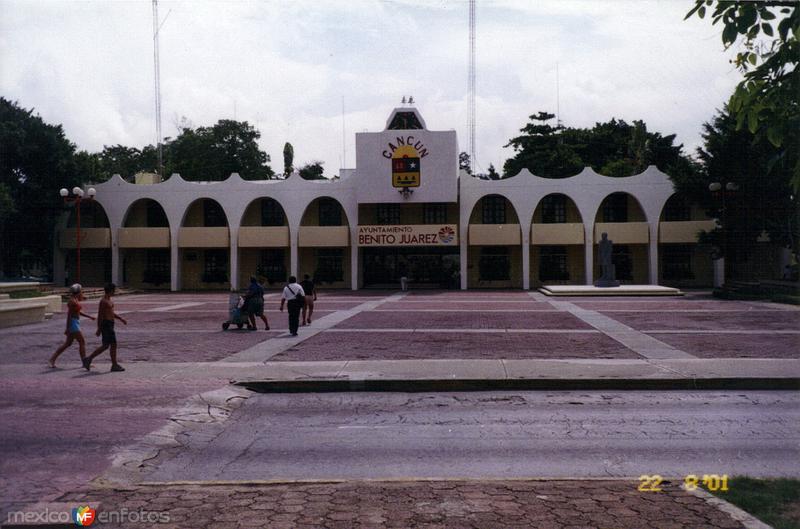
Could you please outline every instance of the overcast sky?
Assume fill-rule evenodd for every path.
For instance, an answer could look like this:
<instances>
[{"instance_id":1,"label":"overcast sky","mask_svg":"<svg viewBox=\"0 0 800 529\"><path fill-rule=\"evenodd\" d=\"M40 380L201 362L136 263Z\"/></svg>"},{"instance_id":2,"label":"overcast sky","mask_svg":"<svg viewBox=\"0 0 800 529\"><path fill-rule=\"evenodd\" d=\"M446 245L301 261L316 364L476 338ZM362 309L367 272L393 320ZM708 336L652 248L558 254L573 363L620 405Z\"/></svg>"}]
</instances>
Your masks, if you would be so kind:
<instances>
[{"instance_id":1,"label":"overcast sky","mask_svg":"<svg viewBox=\"0 0 800 529\"><path fill-rule=\"evenodd\" d=\"M337 174L345 156L347 167L355 166L354 132L383 130L387 116L404 95L412 95L430 130L457 130L460 149L467 150L468 1L374 1L370 0L233 2L159 1L163 136L175 136L182 118L194 126L206 126L228 117L248 121L262 131L261 147L271 156L273 169L282 168L282 147L287 140L295 146L295 166L314 160L323 160L327 176ZM741 76L727 61L733 54L722 50L719 28L697 18L682 21L693 0L594 0L477 0L477 164L484 172L491 162L500 168L513 151L503 147L536 111L556 111L556 64L560 74L560 118L566 126L587 126L616 117L628 121L643 119L650 130L675 135L690 153L701 143L700 127L726 101ZM36 111L48 122L63 124L68 137L82 149L97 151L113 143L139 147L155 142L152 15L150 0L89 2L0 0L0 94ZM346 146L343 152L343 102Z\"/></svg>"}]
</instances>

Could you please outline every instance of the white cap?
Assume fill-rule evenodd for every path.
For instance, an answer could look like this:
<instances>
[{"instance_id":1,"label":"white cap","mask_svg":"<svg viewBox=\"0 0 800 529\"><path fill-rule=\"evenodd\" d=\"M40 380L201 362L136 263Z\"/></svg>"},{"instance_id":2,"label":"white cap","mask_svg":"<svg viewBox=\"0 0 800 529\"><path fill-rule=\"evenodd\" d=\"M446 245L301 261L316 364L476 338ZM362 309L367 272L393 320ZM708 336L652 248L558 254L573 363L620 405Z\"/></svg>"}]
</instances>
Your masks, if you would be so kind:
<instances>
[{"instance_id":1,"label":"white cap","mask_svg":"<svg viewBox=\"0 0 800 529\"><path fill-rule=\"evenodd\" d=\"M82 286L78 283L74 283L70 288L70 293L75 294L81 292L82 288Z\"/></svg>"}]
</instances>

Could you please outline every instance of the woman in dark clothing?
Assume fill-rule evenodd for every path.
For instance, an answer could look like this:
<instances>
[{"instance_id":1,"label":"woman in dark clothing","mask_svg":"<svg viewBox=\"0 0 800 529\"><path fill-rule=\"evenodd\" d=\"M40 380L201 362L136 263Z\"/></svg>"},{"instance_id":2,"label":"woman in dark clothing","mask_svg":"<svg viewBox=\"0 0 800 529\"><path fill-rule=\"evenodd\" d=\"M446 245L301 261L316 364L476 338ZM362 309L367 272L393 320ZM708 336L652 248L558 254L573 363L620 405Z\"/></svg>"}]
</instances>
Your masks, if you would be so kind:
<instances>
[{"instance_id":1,"label":"woman in dark clothing","mask_svg":"<svg viewBox=\"0 0 800 529\"><path fill-rule=\"evenodd\" d=\"M265 330L270 330L267 318L264 314L264 299L263 301L264 292L263 287L260 285L255 277L251 277L248 291L245 297L245 306L249 320L248 329L255 330L256 326L255 317L258 315L265 325Z\"/></svg>"},{"instance_id":2,"label":"woman in dark clothing","mask_svg":"<svg viewBox=\"0 0 800 529\"><path fill-rule=\"evenodd\" d=\"M303 281L299 284L302 286L305 293L305 304L302 309L302 325L306 325L311 324L311 318L314 308L314 303L317 299L317 295L314 282L310 278L309 274L306 274Z\"/></svg>"}]
</instances>

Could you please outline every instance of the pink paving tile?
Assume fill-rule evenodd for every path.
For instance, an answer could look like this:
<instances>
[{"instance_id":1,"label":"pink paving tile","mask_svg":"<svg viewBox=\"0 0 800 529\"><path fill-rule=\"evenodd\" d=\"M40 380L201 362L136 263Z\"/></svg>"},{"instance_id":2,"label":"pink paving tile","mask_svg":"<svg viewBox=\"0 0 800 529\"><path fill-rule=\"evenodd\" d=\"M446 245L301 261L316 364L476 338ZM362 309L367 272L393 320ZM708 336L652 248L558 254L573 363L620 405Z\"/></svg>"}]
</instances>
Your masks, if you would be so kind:
<instances>
[{"instance_id":1,"label":"pink paving tile","mask_svg":"<svg viewBox=\"0 0 800 529\"><path fill-rule=\"evenodd\" d=\"M653 337L688 353L703 358L787 358L800 359L800 335L766 333L752 334L670 334L652 333Z\"/></svg>"},{"instance_id":2,"label":"pink paving tile","mask_svg":"<svg viewBox=\"0 0 800 529\"><path fill-rule=\"evenodd\" d=\"M506 310L511 311L518 310L555 311L554 307L547 303L541 303L533 301L527 302L523 300L511 302L497 301L488 299L478 302L442 301L435 300L422 303L415 303L403 301L399 302L389 302L381 304L377 310L401 310L405 311L419 309L448 311L449 310L471 310L475 311L490 310Z\"/></svg>"},{"instance_id":3,"label":"pink paving tile","mask_svg":"<svg viewBox=\"0 0 800 529\"><path fill-rule=\"evenodd\" d=\"M326 332L319 334L272 358L274 361L372 360L433 359L488 359L565 358L642 358L612 339L599 333L530 334L524 333L439 333L432 331L411 333L389 332Z\"/></svg>"},{"instance_id":4,"label":"pink paving tile","mask_svg":"<svg viewBox=\"0 0 800 529\"><path fill-rule=\"evenodd\" d=\"M571 329L591 329L590 326L569 313L563 312L517 313L504 313L458 312L450 313L443 312L362 312L338 324L336 328L357 328L444 329Z\"/></svg>"},{"instance_id":5,"label":"pink paving tile","mask_svg":"<svg viewBox=\"0 0 800 529\"><path fill-rule=\"evenodd\" d=\"M716 330L720 329L731 330L795 330L800 328L800 311L775 310L771 311L762 311L738 312L677 313L651 312L604 312L605 315L638 330Z\"/></svg>"}]
</instances>

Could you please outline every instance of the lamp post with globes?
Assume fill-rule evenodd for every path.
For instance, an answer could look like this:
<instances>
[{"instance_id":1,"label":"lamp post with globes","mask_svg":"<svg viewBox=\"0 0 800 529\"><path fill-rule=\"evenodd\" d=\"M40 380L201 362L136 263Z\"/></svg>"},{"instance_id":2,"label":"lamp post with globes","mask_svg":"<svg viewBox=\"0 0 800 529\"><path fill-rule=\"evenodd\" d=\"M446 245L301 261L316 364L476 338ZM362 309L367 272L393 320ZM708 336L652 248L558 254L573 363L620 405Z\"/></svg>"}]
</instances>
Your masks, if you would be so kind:
<instances>
[{"instance_id":1,"label":"lamp post with globes","mask_svg":"<svg viewBox=\"0 0 800 529\"><path fill-rule=\"evenodd\" d=\"M70 191L63 187L59 193L66 204L74 203L76 210L76 282L80 284L81 248L81 235L80 231L81 221L81 205L83 201L93 201L97 191L91 186L85 194L82 188L76 186L72 190L72 195L70 195Z\"/></svg>"},{"instance_id":2,"label":"lamp post with globes","mask_svg":"<svg viewBox=\"0 0 800 529\"><path fill-rule=\"evenodd\" d=\"M728 182L724 183L718 182L711 182L708 187L711 192L713 197L718 199L721 198L721 204L722 222L721 226L723 239L721 251L723 260L722 267L722 284L724 285L727 274L727 270L726 261L728 257L727 234L728 229L727 218L727 212L726 197L732 195L739 190L739 185L734 182Z\"/></svg>"}]
</instances>

